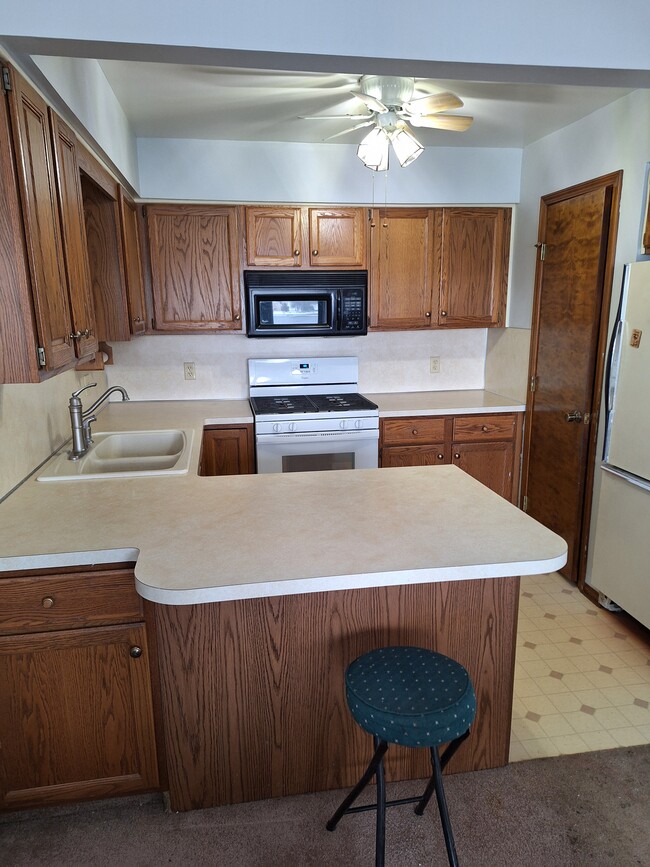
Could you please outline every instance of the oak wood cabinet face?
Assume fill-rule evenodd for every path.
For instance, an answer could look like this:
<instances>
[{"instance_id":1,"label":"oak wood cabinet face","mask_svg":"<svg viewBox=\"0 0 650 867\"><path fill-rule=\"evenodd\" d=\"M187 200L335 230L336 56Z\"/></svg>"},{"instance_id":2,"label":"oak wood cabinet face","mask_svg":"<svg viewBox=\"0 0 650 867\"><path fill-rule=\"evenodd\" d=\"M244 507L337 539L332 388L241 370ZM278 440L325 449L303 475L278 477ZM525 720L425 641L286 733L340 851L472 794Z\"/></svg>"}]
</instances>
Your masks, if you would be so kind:
<instances>
[{"instance_id":1,"label":"oak wood cabinet face","mask_svg":"<svg viewBox=\"0 0 650 867\"><path fill-rule=\"evenodd\" d=\"M280 208L246 207L246 233L247 265L252 266L266 266L299 267L303 264L301 208Z\"/></svg>"},{"instance_id":2,"label":"oak wood cabinet face","mask_svg":"<svg viewBox=\"0 0 650 867\"><path fill-rule=\"evenodd\" d=\"M141 599L135 589L132 567L107 567L10 576L0 579L0 808L12 809L150 790L159 786L149 649Z\"/></svg>"},{"instance_id":3,"label":"oak wood cabinet face","mask_svg":"<svg viewBox=\"0 0 650 867\"><path fill-rule=\"evenodd\" d=\"M440 304L438 324L450 327L465 327L472 326L487 327L503 325L505 321L511 210L500 208L443 208L442 212L441 245Z\"/></svg>"},{"instance_id":4,"label":"oak wood cabinet face","mask_svg":"<svg viewBox=\"0 0 650 867\"><path fill-rule=\"evenodd\" d=\"M132 336L138 336L145 333L147 327L145 294L139 222L137 207L133 201L120 186L118 191L123 253L124 257L124 270L128 304L129 326Z\"/></svg>"},{"instance_id":5,"label":"oak wood cabinet face","mask_svg":"<svg viewBox=\"0 0 650 867\"><path fill-rule=\"evenodd\" d=\"M484 443L452 443L452 463L506 499L512 500L514 465L514 446L512 442L488 442Z\"/></svg>"},{"instance_id":6,"label":"oak wood cabinet face","mask_svg":"<svg viewBox=\"0 0 650 867\"><path fill-rule=\"evenodd\" d=\"M241 305L238 222L237 208L231 207L180 205L148 205L146 209L154 311L154 326L157 331L190 331L241 330Z\"/></svg>"},{"instance_id":7,"label":"oak wood cabinet face","mask_svg":"<svg viewBox=\"0 0 650 867\"><path fill-rule=\"evenodd\" d=\"M372 212L370 235L371 253L370 292L371 327L379 329L410 329L431 328L432 318L437 319L438 297L439 250L436 242L437 230L440 217L439 210L417 208L413 209L391 208Z\"/></svg>"},{"instance_id":8,"label":"oak wood cabinet face","mask_svg":"<svg viewBox=\"0 0 650 867\"><path fill-rule=\"evenodd\" d=\"M251 424L240 426L212 426L204 428L199 475L206 476L229 475L255 473L253 428Z\"/></svg>"},{"instance_id":9,"label":"oak wood cabinet face","mask_svg":"<svg viewBox=\"0 0 650 867\"><path fill-rule=\"evenodd\" d=\"M356 208L347 208L319 209L309 208L309 259L311 267L336 267L363 268L366 264L366 222L364 209Z\"/></svg>"}]
</instances>

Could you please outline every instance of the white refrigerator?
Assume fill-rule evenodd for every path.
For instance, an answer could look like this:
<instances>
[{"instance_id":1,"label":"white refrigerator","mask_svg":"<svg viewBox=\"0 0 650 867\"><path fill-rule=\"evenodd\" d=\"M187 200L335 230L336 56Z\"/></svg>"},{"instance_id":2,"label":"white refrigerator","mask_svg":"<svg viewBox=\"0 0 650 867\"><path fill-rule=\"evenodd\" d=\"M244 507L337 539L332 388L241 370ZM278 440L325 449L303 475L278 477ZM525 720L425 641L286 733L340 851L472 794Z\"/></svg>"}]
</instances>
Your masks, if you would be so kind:
<instances>
[{"instance_id":1,"label":"white refrigerator","mask_svg":"<svg viewBox=\"0 0 650 867\"><path fill-rule=\"evenodd\" d=\"M606 408L606 424L603 460L600 466L601 480L592 539L591 568L586 582L646 626L650 628L650 262L638 262L625 266L620 304L609 350L605 388Z\"/></svg>"}]
</instances>

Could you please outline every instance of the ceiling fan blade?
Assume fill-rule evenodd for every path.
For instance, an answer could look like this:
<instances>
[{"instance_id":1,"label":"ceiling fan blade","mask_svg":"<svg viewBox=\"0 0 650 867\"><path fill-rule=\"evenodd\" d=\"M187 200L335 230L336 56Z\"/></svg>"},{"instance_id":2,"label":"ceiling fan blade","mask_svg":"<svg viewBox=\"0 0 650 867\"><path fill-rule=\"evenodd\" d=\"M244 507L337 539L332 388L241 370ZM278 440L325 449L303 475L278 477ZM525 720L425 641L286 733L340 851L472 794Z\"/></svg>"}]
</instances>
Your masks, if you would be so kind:
<instances>
[{"instance_id":1,"label":"ceiling fan blade","mask_svg":"<svg viewBox=\"0 0 650 867\"><path fill-rule=\"evenodd\" d=\"M352 120L356 119L360 120L370 120L374 118L373 114L362 115L360 114L347 114L343 115L327 115L305 116L299 116L299 119L314 120Z\"/></svg>"},{"instance_id":2,"label":"ceiling fan blade","mask_svg":"<svg viewBox=\"0 0 650 867\"><path fill-rule=\"evenodd\" d=\"M381 114L387 112L388 108L378 99L367 94L357 91L352 91L350 95L362 101L371 110Z\"/></svg>"},{"instance_id":3,"label":"ceiling fan blade","mask_svg":"<svg viewBox=\"0 0 650 867\"><path fill-rule=\"evenodd\" d=\"M439 114L408 117L408 122L415 127L447 130L452 131L465 131L473 124L473 117L465 116L459 116Z\"/></svg>"},{"instance_id":4,"label":"ceiling fan blade","mask_svg":"<svg viewBox=\"0 0 650 867\"><path fill-rule=\"evenodd\" d=\"M445 92L426 96L408 102L403 105L403 109L412 114L421 115L454 109L462 107L464 103L454 94L450 92Z\"/></svg>"},{"instance_id":5,"label":"ceiling fan blade","mask_svg":"<svg viewBox=\"0 0 650 867\"><path fill-rule=\"evenodd\" d=\"M327 137L322 141L328 141L335 138L346 134L356 130L360 128L368 126L374 124L374 118L358 124L357 124L333 135Z\"/></svg>"}]
</instances>

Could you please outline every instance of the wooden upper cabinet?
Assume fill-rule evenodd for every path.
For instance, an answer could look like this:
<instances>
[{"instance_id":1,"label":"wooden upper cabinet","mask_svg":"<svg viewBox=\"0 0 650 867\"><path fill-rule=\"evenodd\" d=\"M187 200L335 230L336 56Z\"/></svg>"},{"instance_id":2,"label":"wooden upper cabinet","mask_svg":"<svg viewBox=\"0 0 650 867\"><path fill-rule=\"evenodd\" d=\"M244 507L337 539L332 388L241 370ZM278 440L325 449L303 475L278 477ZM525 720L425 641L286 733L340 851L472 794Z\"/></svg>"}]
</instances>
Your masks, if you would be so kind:
<instances>
[{"instance_id":1,"label":"wooden upper cabinet","mask_svg":"<svg viewBox=\"0 0 650 867\"><path fill-rule=\"evenodd\" d=\"M146 308L142 256L138 211L135 203L120 186L118 190L118 196L124 260L124 272L126 283L130 329L133 336L143 334L146 329Z\"/></svg>"},{"instance_id":2,"label":"wooden upper cabinet","mask_svg":"<svg viewBox=\"0 0 650 867\"><path fill-rule=\"evenodd\" d=\"M49 108L53 139L56 174L61 220L65 264L76 350L80 358L98 351L98 346L85 228L84 214L77 154L77 141L73 131Z\"/></svg>"},{"instance_id":3,"label":"wooden upper cabinet","mask_svg":"<svg viewBox=\"0 0 650 867\"><path fill-rule=\"evenodd\" d=\"M303 263L301 208L259 207L246 207L246 261L249 266L269 266L298 267Z\"/></svg>"},{"instance_id":4,"label":"wooden upper cabinet","mask_svg":"<svg viewBox=\"0 0 650 867\"><path fill-rule=\"evenodd\" d=\"M366 211L360 208L320 209L309 208L309 264L314 267L336 267L363 268L366 264Z\"/></svg>"},{"instance_id":5,"label":"wooden upper cabinet","mask_svg":"<svg viewBox=\"0 0 650 867\"><path fill-rule=\"evenodd\" d=\"M438 324L450 327L488 327L505 325L511 210L504 208L443 208L442 213L441 247L440 305Z\"/></svg>"},{"instance_id":6,"label":"wooden upper cabinet","mask_svg":"<svg viewBox=\"0 0 650 867\"><path fill-rule=\"evenodd\" d=\"M33 302L39 342L45 354L44 368L49 371L58 369L74 361L73 327L64 262L51 136L47 105L40 95L20 76L11 71L12 89L8 92L14 143L17 157L16 165L21 195L24 227L29 264Z\"/></svg>"},{"instance_id":7,"label":"wooden upper cabinet","mask_svg":"<svg viewBox=\"0 0 650 867\"><path fill-rule=\"evenodd\" d=\"M238 209L234 207L187 205L148 205L146 209L154 311L154 326L156 331L180 331L241 330L241 306L238 219Z\"/></svg>"},{"instance_id":8,"label":"wooden upper cabinet","mask_svg":"<svg viewBox=\"0 0 650 867\"><path fill-rule=\"evenodd\" d=\"M431 327L432 318L437 316L438 296L439 251L437 241L440 209L408 208L390 208L385 210L373 210L371 222L371 256L370 291L371 327L381 329L415 329Z\"/></svg>"}]
</instances>

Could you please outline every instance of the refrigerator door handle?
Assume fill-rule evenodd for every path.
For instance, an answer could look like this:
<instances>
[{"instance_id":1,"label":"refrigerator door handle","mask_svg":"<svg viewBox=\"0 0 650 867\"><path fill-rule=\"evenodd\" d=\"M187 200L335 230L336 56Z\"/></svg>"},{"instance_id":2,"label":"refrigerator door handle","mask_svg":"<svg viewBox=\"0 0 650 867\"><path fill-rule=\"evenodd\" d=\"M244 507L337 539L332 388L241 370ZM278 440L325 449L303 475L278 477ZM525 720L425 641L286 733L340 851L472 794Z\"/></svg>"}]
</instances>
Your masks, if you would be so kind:
<instances>
[{"instance_id":1,"label":"refrigerator door handle","mask_svg":"<svg viewBox=\"0 0 650 867\"><path fill-rule=\"evenodd\" d=\"M609 358L607 368L607 384L606 388L607 400L607 413L609 414L613 411L622 343L623 321L619 318L616 323L611 342L609 352Z\"/></svg>"}]
</instances>

